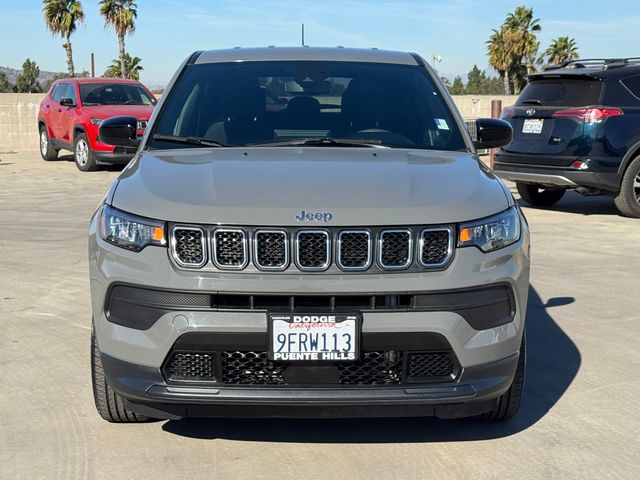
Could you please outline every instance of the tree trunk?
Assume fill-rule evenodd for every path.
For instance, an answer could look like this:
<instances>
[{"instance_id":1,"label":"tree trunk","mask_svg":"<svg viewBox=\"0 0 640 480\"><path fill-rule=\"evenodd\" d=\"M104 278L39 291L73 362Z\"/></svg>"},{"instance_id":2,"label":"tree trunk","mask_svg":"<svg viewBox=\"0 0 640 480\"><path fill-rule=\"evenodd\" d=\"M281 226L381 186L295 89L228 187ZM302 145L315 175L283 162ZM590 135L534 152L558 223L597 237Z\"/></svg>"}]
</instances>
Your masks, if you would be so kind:
<instances>
[{"instance_id":1,"label":"tree trunk","mask_svg":"<svg viewBox=\"0 0 640 480\"><path fill-rule=\"evenodd\" d=\"M124 34L118 34L119 46L119 53L121 68L121 78L127 78L126 64L125 45Z\"/></svg>"},{"instance_id":2,"label":"tree trunk","mask_svg":"<svg viewBox=\"0 0 640 480\"><path fill-rule=\"evenodd\" d=\"M504 94L507 95L511 95L511 83L510 76L508 71L505 71L503 75L504 89Z\"/></svg>"},{"instance_id":3,"label":"tree trunk","mask_svg":"<svg viewBox=\"0 0 640 480\"><path fill-rule=\"evenodd\" d=\"M66 43L62 46L65 48L67 59L68 72L71 78L75 76L73 59L72 54L72 48L69 35L66 38Z\"/></svg>"}]
</instances>

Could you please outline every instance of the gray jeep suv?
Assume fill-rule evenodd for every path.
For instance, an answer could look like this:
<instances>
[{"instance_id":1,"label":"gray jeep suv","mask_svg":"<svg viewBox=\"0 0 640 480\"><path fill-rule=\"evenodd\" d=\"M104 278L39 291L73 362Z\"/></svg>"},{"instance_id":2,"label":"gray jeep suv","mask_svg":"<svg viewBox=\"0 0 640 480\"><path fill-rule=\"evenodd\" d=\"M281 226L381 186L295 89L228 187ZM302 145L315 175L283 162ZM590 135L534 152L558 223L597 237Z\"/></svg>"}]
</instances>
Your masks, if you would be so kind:
<instances>
[{"instance_id":1,"label":"gray jeep suv","mask_svg":"<svg viewBox=\"0 0 640 480\"><path fill-rule=\"evenodd\" d=\"M524 326L529 276L529 235L527 223L507 188L480 161L475 150L508 144L513 133L506 121L477 120L477 138L473 141L439 78L418 54L337 48L266 48L196 52L180 67L157 106L143 138L137 140L135 118L117 117L103 121L99 135L106 144L138 146L138 153L113 184L92 219L88 238L93 318L92 339L92 378L96 407L103 418L114 423L195 416L437 416L443 418L478 416L499 421L514 416L522 396L525 362Z\"/></svg>"}]
</instances>

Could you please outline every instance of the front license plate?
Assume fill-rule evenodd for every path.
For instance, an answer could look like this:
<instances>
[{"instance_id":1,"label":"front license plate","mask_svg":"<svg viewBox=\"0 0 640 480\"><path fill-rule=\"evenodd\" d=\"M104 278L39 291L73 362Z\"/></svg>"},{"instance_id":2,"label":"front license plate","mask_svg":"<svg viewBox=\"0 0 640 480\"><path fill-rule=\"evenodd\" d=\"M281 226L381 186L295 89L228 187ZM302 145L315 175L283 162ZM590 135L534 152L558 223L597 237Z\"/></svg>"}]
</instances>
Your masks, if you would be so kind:
<instances>
[{"instance_id":1,"label":"front license plate","mask_svg":"<svg viewBox=\"0 0 640 480\"><path fill-rule=\"evenodd\" d=\"M272 313L268 315L269 329L269 359L276 361L353 361L357 359L359 351L360 331L360 314L288 314Z\"/></svg>"},{"instance_id":2,"label":"front license plate","mask_svg":"<svg viewBox=\"0 0 640 480\"><path fill-rule=\"evenodd\" d=\"M542 133L544 123L544 119L525 119L523 124L522 133L529 134L538 134Z\"/></svg>"}]
</instances>

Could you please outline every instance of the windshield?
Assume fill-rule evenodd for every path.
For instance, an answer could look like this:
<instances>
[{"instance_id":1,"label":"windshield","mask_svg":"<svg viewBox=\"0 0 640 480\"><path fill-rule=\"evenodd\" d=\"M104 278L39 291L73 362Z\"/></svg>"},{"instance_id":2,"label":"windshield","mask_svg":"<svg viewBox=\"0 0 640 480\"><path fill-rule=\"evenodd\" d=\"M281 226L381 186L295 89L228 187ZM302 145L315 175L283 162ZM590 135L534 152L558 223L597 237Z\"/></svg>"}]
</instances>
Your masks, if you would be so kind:
<instances>
[{"instance_id":1,"label":"windshield","mask_svg":"<svg viewBox=\"0 0 640 480\"><path fill-rule=\"evenodd\" d=\"M155 101L151 95L141 86L133 84L103 83L89 83L85 84L80 84L80 93L82 102L85 106L108 105L154 105Z\"/></svg>"},{"instance_id":2,"label":"windshield","mask_svg":"<svg viewBox=\"0 0 640 480\"><path fill-rule=\"evenodd\" d=\"M190 138L189 146L198 146L194 139L216 142L223 146L276 145L299 145L309 139L308 145L323 146L337 145L348 146L364 145L368 142L379 146L447 150L465 150L466 145L450 111L442 96L425 70L417 66L347 62L303 62L279 61L273 62L214 63L187 66L169 95L155 127L156 138L151 141L150 148L185 148L187 142L169 141L167 136ZM331 139L319 143L313 139Z\"/></svg>"}]
</instances>

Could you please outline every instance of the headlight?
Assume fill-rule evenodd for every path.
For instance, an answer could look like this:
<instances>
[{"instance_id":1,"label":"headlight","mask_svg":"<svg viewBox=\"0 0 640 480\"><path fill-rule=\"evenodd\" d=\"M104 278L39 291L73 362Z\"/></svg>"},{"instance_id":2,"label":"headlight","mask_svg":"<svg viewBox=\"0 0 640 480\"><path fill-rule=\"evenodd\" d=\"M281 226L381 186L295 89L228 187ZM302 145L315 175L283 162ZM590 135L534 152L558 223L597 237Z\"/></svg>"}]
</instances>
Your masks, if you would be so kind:
<instances>
[{"instance_id":1,"label":"headlight","mask_svg":"<svg viewBox=\"0 0 640 480\"><path fill-rule=\"evenodd\" d=\"M138 217L115 209L105 204L102 211L100 233L103 240L123 248L135 251L139 251L149 245L167 246L167 242L165 232L165 223L141 217Z\"/></svg>"},{"instance_id":2,"label":"headlight","mask_svg":"<svg viewBox=\"0 0 640 480\"><path fill-rule=\"evenodd\" d=\"M100 126L103 121L103 119L94 118L90 118L90 122L94 125L96 126Z\"/></svg>"},{"instance_id":3,"label":"headlight","mask_svg":"<svg viewBox=\"0 0 640 480\"><path fill-rule=\"evenodd\" d=\"M494 216L460 225L458 233L458 247L476 246L485 253L505 247L514 243L520 239L520 221L517 209L515 206Z\"/></svg>"}]
</instances>

